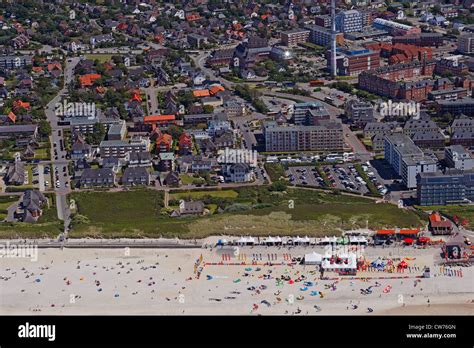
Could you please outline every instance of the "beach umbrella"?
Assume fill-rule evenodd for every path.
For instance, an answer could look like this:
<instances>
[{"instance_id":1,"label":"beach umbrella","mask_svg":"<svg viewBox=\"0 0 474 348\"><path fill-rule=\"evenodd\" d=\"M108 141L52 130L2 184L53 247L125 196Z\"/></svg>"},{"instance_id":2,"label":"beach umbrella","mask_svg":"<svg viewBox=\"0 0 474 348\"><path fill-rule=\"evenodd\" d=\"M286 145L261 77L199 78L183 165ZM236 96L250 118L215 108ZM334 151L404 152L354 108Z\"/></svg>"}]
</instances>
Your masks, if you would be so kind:
<instances>
[{"instance_id":1,"label":"beach umbrella","mask_svg":"<svg viewBox=\"0 0 474 348\"><path fill-rule=\"evenodd\" d=\"M408 266L408 265L404 260L400 262L397 267L402 268L407 268Z\"/></svg>"}]
</instances>

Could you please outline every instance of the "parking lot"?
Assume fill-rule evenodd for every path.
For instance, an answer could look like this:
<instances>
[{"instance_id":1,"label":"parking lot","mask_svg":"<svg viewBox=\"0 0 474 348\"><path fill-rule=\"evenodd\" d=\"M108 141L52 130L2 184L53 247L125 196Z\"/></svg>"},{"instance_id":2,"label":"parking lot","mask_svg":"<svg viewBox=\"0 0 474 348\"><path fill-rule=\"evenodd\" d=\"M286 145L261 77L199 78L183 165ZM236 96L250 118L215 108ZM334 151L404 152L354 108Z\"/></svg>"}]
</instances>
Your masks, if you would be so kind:
<instances>
[{"instance_id":1,"label":"parking lot","mask_svg":"<svg viewBox=\"0 0 474 348\"><path fill-rule=\"evenodd\" d=\"M32 184L34 185L38 185L39 191L43 191L47 190L50 185L51 176L50 175L50 167L47 165L40 165L34 166L32 169L33 180Z\"/></svg>"},{"instance_id":2,"label":"parking lot","mask_svg":"<svg viewBox=\"0 0 474 348\"><path fill-rule=\"evenodd\" d=\"M322 165L320 168L325 174L330 183L330 187L362 194L366 194L370 192L367 183L359 173L354 164L350 163ZM297 185L305 185L315 187L327 187L324 182L324 178L320 176L315 166L294 166L289 168L286 172L291 183ZM361 166L367 177L375 186L380 194L384 194L387 192L382 180L375 169L363 162Z\"/></svg>"},{"instance_id":3,"label":"parking lot","mask_svg":"<svg viewBox=\"0 0 474 348\"><path fill-rule=\"evenodd\" d=\"M369 191L365 182L358 174L357 170L355 168L352 164L338 164L334 165L326 165L322 167L328 178L332 182L333 187L346 190L351 191L355 193L365 194Z\"/></svg>"},{"instance_id":4,"label":"parking lot","mask_svg":"<svg viewBox=\"0 0 474 348\"><path fill-rule=\"evenodd\" d=\"M306 185L316 187L325 187L323 178L320 177L315 167L316 166L296 166L294 167L289 167L286 173L290 180L290 182L296 185Z\"/></svg>"}]
</instances>

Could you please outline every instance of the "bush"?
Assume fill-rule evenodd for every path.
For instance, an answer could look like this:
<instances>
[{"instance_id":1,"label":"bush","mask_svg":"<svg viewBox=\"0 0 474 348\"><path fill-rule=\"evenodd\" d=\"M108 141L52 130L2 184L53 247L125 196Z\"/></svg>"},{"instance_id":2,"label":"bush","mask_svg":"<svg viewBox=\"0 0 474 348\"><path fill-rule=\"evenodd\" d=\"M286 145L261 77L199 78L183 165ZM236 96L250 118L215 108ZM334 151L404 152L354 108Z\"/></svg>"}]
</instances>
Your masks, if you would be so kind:
<instances>
[{"instance_id":1,"label":"bush","mask_svg":"<svg viewBox=\"0 0 474 348\"><path fill-rule=\"evenodd\" d=\"M269 188L270 191L285 191L287 187L287 183L284 181L280 180L272 183Z\"/></svg>"},{"instance_id":2,"label":"bush","mask_svg":"<svg viewBox=\"0 0 474 348\"><path fill-rule=\"evenodd\" d=\"M198 179L194 179L192 182L193 185L201 185L205 183L205 179L201 178L196 178Z\"/></svg>"},{"instance_id":3,"label":"bush","mask_svg":"<svg viewBox=\"0 0 474 348\"><path fill-rule=\"evenodd\" d=\"M235 203L225 208L225 212L241 212L250 210L250 206L249 206L245 204Z\"/></svg>"},{"instance_id":4,"label":"bush","mask_svg":"<svg viewBox=\"0 0 474 348\"><path fill-rule=\"evenodd\" d=\"M256 204L251 207L254 209L259 209L268 208L273 206L273 204L267 203L258 203L260 204Z\"/></svg>"},{"instance_id":5,"label":"bush","mask_svg":"<svg viewBox=\"0 0 474 348\"><path fill-rule=\"evenodd\" d=\"M80 214L75 214L72 219L72 223L73 225L86 224L90 223L90 219L89 218L85 216Z\"/></svg>"}]
</instances>

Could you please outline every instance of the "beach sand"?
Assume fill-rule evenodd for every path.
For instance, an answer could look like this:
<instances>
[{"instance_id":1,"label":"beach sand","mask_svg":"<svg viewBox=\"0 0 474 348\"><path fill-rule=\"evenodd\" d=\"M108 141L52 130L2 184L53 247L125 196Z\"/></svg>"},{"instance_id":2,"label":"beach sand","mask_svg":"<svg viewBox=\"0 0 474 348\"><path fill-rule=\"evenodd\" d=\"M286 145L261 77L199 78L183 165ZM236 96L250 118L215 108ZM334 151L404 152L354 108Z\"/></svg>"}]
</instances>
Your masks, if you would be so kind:
<instances>
[{"instance_id":1,"label":"beach sand","mask_svg":"<svg viewBox=\"0 0 474 348\"><path fill-rule=\"evenodd\" d=\"M190 315L290 315L294 314L327 315L359 315L368 314L368 308L374 309L370 314L422 314L426 315L449 314L474 314L473 268L462 268L462 277L438 275L439 267L433 265L433 251L409 249L399 250L366 249L367 258L374 258L379 255L390 257L410 257L415 259L406 262L419 269L411 273L393 274L382 272L361 272L357 277L373 277L369 280L342 278L334 273L325 273L329 280L320 280L314 266L295 265L263 266L270 254L276 254L276 262L285 262L285 255L297 256L313 251L312 247L302 248L248 247L240 249L241 257L249 264L254 256L262 254L262 265L208 265L203 268L200 278L196 279L194 263L202 255L204 263L216 263L222 260L222 253L231 254L231 260L225 262L242 262L229 251L202 249L129 249L129 255L126 249L39 249L38 261L34 262L26 258L0 258L0 314L34 314L38 315L55 314L77 315L130 314L157 315L181 314ZM425 265L432 267L433 278L425 279L417 278ZM277 283L276 278L291 277L292 285L288 281ZM370 287L373 292L369 295L363 295L360 290ZM408 278L400 279L378 279L385 277L403 277ZM313 283L305 286L304 281ZM389 291L383 292L390 285Z\"/></svg>"}]
</instances>

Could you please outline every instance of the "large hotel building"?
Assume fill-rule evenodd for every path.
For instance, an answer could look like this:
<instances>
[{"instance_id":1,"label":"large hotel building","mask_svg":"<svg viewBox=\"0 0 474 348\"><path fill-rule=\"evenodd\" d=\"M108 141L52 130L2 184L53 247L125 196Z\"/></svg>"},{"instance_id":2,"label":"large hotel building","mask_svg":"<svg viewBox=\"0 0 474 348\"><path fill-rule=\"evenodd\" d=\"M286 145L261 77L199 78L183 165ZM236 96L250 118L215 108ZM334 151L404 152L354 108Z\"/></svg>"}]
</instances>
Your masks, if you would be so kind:
<instances>
[{"instance_id":1,"label":"large hotel building","mask_svg":"<svg viewBox=\"0 0 474 348\"><path fill-rule=\"evenodd\" d=\"M309 38L310 32L309 30L303 29L293 29L295 30L285 31L280 33L280 37L283 45L284 45L291 48L296 46L301 43L307 42Z\"/></svg>"},{"instance_id":2,"label":"large hotel building","mask_svg":"<svg viewBox=\"0 0 474 348\"><path fill-rule=\"evenodd\" d=\"M318 151L323 152L342 151L344 147L343 128L341 123L333 120L320 120L318 125L310 126L284 125L278 125L275 121L271 121L264 124L264 131L266 151L271 152L306 151Z\"/></svg>"}]
</instances>

